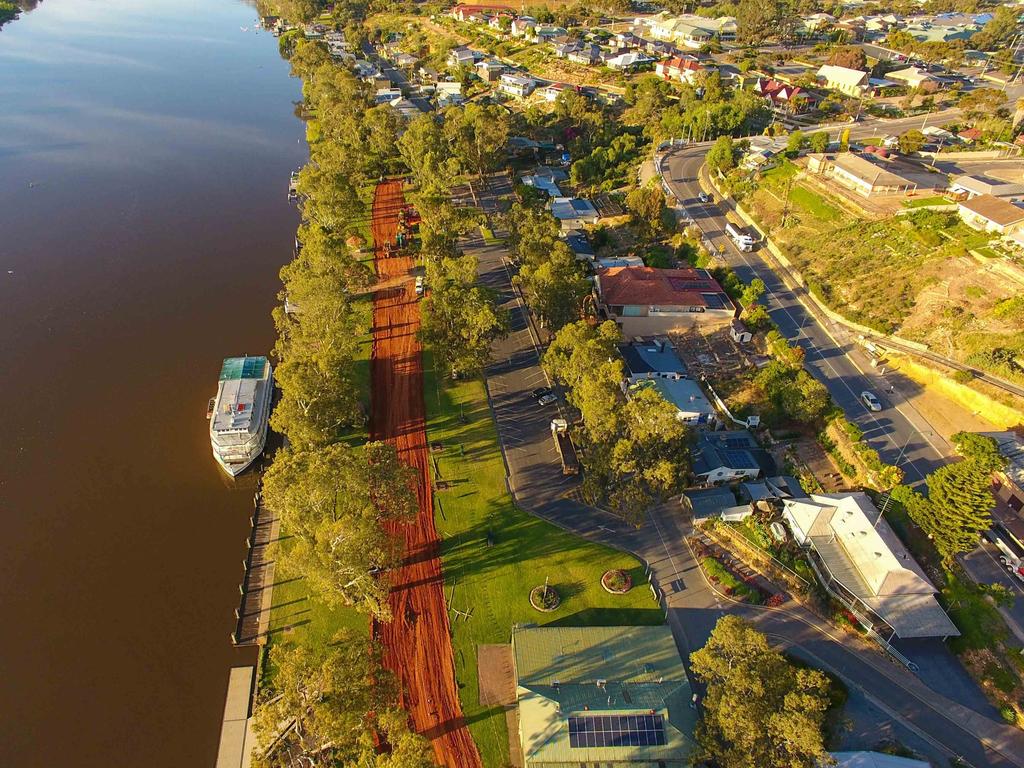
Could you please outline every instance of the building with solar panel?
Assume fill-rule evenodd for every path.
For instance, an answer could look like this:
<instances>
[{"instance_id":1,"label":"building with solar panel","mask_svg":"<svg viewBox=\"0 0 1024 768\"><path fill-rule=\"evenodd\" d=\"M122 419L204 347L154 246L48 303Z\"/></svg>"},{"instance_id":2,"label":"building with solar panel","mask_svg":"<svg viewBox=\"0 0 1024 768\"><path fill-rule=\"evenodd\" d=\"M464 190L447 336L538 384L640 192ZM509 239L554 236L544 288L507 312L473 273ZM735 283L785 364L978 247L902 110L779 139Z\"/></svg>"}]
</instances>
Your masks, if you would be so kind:
<instances>
[{"instance_id":1,"label":"building with solar panel","mask_svg":"<svg viewBox=\"0 0 1024 768\"><path fill-rule=\"evenodd\" d=\"M692 692L669 627L563 627L515 628L512 635L520 741L526 768L590 767L621 768L687 766L694 747L693 734L697 716L691 705Z\"/></svg>"}]
</instances>

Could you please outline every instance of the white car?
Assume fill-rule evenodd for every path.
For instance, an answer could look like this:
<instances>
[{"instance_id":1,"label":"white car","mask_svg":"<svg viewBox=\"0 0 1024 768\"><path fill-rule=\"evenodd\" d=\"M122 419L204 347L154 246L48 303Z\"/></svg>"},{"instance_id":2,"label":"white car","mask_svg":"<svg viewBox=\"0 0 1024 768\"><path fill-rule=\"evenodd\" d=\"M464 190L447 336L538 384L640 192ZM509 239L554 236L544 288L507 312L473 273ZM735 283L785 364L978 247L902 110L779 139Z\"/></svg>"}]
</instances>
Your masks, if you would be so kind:
<instances>
[{"instance_id":1,"label":"white car","mask_svg":"<svg viewBox=\"0 0 1024 768\"><path fill-rule=\"evenodd\" d=\"M425 287L424 278L421 276L417 276L415 282L415 293L417 297L423 296Z\"/></svg>"},{"instance_id":2,"label":"white car","mask_svg":"<svg viewBox=\"0 0 1024 768\"><path fill-rule=\"evenodd\" d=\"M865 391L861 393L860 397L862 401L871 412L878 412L882 410L882 405L878 398L870 391Z\"/></svg>"}]
</instances>

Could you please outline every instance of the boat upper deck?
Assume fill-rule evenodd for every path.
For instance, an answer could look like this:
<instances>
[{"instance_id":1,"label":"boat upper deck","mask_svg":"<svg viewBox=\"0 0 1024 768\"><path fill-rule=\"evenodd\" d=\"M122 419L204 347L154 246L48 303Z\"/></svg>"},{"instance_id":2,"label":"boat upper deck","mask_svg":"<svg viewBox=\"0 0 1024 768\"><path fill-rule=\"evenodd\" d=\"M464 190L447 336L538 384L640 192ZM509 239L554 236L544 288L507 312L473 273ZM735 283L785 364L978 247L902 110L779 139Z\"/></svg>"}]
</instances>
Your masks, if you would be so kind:
<instances>
[{"instance_id":1,"label":"boat upper deck","mask_svg":"<svg viewBox=\"0 0 1024 768\"><path fill-rule=\"evenodd\" d=\"M258 429L265 416L266 388L269 383L270 366L266 356L229 358L224 361L220 376L220 385L211 423L211 430L216 433L242 431L248 432Z\"/></svg>"}]
</instances>

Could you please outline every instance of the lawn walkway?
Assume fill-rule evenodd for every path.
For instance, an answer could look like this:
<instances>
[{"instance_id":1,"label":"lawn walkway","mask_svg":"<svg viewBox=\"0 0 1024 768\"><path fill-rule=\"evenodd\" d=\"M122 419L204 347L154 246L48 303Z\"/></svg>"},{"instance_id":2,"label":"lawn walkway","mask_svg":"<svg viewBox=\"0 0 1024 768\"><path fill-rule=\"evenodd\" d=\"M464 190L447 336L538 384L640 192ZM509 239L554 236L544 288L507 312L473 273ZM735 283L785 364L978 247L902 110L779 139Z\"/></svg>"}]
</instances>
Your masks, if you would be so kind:
<instances>
[{"instance_id":1,"label":"lawn walkway","mask_svg":"<svg viewBox=\"0 0 1024 768\"><path fill-rule=\"evenodd\" d=\"M441 537L446 599L450 600L455 665L463 710L486 767L500 768L508 762L508 733L502 706L482 706L479 701L476 654L478 644L507 643L514 623L577 625L662 624L663 616L646 585L643 568L634 557L577 538L514 507L505 482L505 471L482 381L476 380L439 386L428 356L425 360L425 382L429 441L444 447L431 453L433 477L449 487L435 493L436 526ZM537 613L528 602L529 590L547 578L563 597L562 607L550 614ZM613 567L629 570L638 586L625 596L608 595L599 585L600 574ZM468 620L455 615L454 610L471 613Z\"/></svg>"}]
</instances>

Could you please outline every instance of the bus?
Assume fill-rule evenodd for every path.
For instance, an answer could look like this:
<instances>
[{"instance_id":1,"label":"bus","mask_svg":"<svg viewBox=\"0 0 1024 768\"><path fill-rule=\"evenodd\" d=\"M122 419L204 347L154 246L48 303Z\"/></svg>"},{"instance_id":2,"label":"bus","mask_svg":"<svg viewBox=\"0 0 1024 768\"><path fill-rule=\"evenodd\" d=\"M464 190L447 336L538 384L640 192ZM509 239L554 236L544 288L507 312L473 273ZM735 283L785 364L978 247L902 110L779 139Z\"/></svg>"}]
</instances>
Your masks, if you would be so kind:
<instances>
[{"instance_id":1,"label":"bus","mask_svg":"<svg viewBox=\"0 0 1024 768\"><path fill-rule=\"evenodd\" d=\"M729 222L726 226L726 232L740 250L746 252L752 251L755 241L753 237L743 228Z\"/></svg>"}]
</instances>

